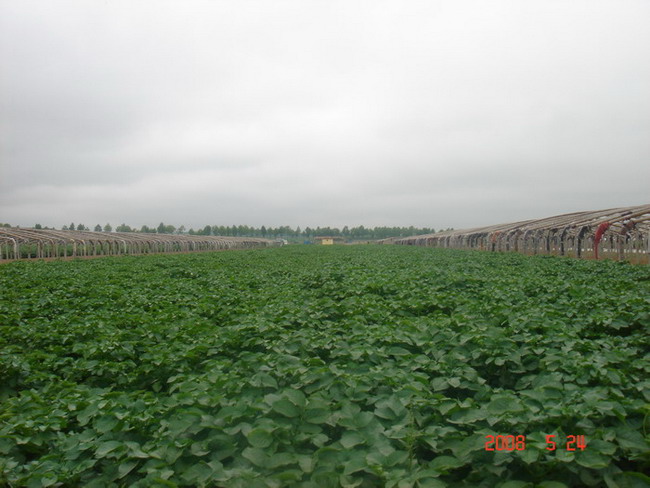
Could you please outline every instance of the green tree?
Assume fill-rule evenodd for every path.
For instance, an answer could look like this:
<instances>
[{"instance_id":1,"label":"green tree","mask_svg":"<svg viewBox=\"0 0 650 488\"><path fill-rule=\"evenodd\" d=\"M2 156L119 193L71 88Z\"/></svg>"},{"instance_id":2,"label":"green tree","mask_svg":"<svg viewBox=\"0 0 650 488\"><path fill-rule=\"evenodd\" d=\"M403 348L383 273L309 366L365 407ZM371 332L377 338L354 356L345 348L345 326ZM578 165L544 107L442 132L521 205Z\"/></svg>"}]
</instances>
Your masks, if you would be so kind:
<instances>
[{"instance_id":1,"label":"green tree","mask_svg":"<svg viewBox=\"0 0 650 488\"><path fill-rule=\"evenodd\" d=\"M102 232L102 228L100 224L98 224L94 227L94 231L97 232Z\"/></svg>"},{"instance_id":2,"label":"green tree","mask_svg":"<svg viewBox=\"0 0 650 488\"><path fill-rule=\"evenodd\" d=\"M133 229L129 226L123 223L121 225L117 226L116 231L117 232L133 232Z\"/></svg>"},{"instance_id":3,"label":"green tree","mask_svg":"<svg viewBox=\"0 0 650 488\"><path fill-rule=\"evenodd\" d=\"M112 232L112 227L109 222L103 227L104 232Z\"/></svg>"},{"instance_id":4,"label":"green tree","mask_svg":"<svg viewBox=\"0 0 650 488\"><path fill-rule=\"evenodd\" d=\"M34 229L42 229L42 228L41 224L37 223L36 225L35 223Z\"/></svg>"}]
</instances>

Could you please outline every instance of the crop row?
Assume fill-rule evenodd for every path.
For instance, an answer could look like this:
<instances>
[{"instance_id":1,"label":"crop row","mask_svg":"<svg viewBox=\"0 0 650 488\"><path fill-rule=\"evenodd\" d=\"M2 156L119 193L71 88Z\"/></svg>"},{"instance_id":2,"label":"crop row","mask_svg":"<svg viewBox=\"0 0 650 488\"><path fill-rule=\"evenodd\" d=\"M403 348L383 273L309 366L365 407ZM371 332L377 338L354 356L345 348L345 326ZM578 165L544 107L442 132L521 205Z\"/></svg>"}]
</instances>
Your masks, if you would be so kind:
<instances>
[{"instance_id":1,"label":"crop row","mask_svg":"<svg viewBox=\"0 0 650 488\"><path fill-rule=\"evenodd\" d=\"M0 486L303 486L496 487L646 486L648 466L650 269L619 263L392 246L308 247L300 246L229 253L111 258L60 263L18 262L0 267ZM487 435L526 435L526 449L497 452L484 449ZM546 436L585 435L585 450L547 449Z\"/></svg>"}]
</instances>

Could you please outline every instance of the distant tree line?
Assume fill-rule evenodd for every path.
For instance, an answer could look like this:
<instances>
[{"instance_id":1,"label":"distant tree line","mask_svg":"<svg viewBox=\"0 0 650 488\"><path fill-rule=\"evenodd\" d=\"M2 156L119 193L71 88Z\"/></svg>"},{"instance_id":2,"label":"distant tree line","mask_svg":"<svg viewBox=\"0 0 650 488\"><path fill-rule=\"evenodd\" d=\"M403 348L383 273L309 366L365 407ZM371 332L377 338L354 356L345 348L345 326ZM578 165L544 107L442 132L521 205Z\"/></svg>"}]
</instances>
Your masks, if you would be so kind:
<instances>
[{"instance_id":1,"label":"distant tree line","mask_svg":"<svg viewBox=\"0 0 650 488\"><path fill-rule=\"evenodd\" d=\"M366 227L362 226L352 227L344 226L341 230L337 227L293 228L289 226L271 227L262 226L258 228L245 225L222 226L208 225L200 229L188 229L184 226L167 225L162 222L157 226L142 225L139 229L123 223L113 229L110 223L103 225L98 224L92 229L96 232L133 232L167 234L178 234L224 236L303 239L308 240L316 236L332 236L355 240L373 240L394 237L403 237L434 233L435 229L425 227L421 228L412 226L408 227ZM81 223L77 224L72 222L68 225L64 225L61 230L89 231L90 228ZM34 229L50 229L36 223ZM10 227L9 223L0 225L4 227ZM449 228L439 230L453 230Z\"/></svg>"},{"instance_id":2,"label":"distant tree line","mask_svg":"<svg viewBox=\"0 0 650 488\"><path fill-rule=\"evenodd\" d=\"M367 228L363 226L351 227L346 226L341 229L334 227L317 227L293 228L289 226L271 227L262 226L259 228L242 225L238 226L207 226L198 230L191 229L187 232L192 235L206 235L239 236L275 238L299 238L310 239L316 236L336 236L348 239L365 240L425 234L436 232L431 228L401 227L381 227Z\"/></svg>"}]
</instances>

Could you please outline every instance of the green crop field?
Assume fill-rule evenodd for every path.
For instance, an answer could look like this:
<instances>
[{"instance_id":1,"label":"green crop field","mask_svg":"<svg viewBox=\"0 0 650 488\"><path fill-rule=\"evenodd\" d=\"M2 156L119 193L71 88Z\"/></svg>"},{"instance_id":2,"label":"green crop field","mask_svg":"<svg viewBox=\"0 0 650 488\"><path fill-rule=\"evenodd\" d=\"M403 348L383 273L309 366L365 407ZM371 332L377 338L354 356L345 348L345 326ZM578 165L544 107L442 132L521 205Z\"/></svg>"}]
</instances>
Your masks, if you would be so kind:
<instances>
[{"instance_id":1,"label":"green crop field","mask_svg":"<svg viewBox=\"0 0 650 488\"><path fill-rule=\"evenodd\" d=\"M618 263L394 246L290 246L285 248L182 255L108 258L65 262L17 262L0 266L0 486L249 487L526 487L555 488L585 486L617 488L648 486L650 462L650 268Z\"/></svg>"}]
</instances>

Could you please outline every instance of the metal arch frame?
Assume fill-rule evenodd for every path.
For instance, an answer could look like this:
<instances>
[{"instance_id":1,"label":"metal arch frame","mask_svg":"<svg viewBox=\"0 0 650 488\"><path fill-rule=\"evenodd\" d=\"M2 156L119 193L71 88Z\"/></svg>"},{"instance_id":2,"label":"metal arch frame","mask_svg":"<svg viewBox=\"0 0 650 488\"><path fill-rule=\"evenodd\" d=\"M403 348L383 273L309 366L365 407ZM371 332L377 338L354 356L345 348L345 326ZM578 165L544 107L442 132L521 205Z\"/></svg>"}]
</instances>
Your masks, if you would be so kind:
<instances>
[{"instance_id":1,"label":"metal arch frame","mask_svg":"<svg viewBox=\"0 0 650 488\"><path fill-rule=\"evenodd\" d=\"M431 247L444 247L468 249L502 251L514 251L527 254L545 254L591 258L595 257L595 233L599 225L605 222L611 224L604 233L599 244L602 257L644 263L650 263L650 204L630 207L625 207L583 212L574 212L540 219L461 230L446 231L432 234L395 239L386 242L401 245L423 245ZM626 227L625 222L635 224Z\"/></svg>"},{"instance_id":2,"label":"metal arch frame","mask_svg":"<svg viewBox=\"0 0 650 488\"><path fill-rule=\"evenodd\" d=\"M228 249L245 249L263 247L277 247L278 243L270 239L236 237L158 234L79 231L73 230L69 231L23 228L4 228L0 229L0 260L34 259L60 257L80 257L119 255L126 254L135 255L140 254L180 252L209 251ZM33 258L30 252L35 245L37 251ZM21 256L29 245L27 257ZM72 246L70 256L68 252L68 246Z\"/></svg>"}]
</instances>

